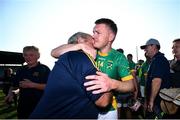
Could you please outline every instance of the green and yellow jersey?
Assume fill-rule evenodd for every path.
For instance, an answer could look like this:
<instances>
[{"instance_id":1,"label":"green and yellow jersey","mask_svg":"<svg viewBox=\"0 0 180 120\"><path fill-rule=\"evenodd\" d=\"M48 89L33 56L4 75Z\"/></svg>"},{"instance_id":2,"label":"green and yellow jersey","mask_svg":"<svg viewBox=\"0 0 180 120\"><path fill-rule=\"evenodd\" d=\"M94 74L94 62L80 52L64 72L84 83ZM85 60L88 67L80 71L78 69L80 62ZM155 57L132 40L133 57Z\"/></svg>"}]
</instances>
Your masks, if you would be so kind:
<instances>
[{"instance_id":1,"label":"green and yellow jersey","mask_svg":"<svg viewBox=\"0 0 180 120\"><path fill-rule=\"evenodd\" d=\"M107 74L110 78L118 80L127 81L127 80L131 80L133 77L130 72L129 68L129 64L125 56L121 53L115 50L116 49L111 49L107 54L103 54L99 52L98 53L96 59L96 64L100 71L102 71L102 72ZM111 110L117 109L117 103L115 99L115 97L113 97L113 101L112 105L110 109Z\"/></svg>"},{"instance_id":2,"label":"green and yellow jersey","mask_svg":"<svg viewBox=\"0 0 180 120\"><path fill-rule=\"evenodd\" d=\"M147 74L149 68L150 62L149 64L146 60L142 65L142 68L141 66L139 75L140 79L140 84L141 86L145 86Z\"/></svg>"},{"instance_id":3,"label":"green and yellow jersey","mask_svg":"<svg viewBox=\"0 0 180 120\"><path fill-rule=\"evenodd\" d=\"M136 64L132 61L128 61L129 65L129 68L131 72L134 72L135 70Z\"/></svg>"}]
</instances>

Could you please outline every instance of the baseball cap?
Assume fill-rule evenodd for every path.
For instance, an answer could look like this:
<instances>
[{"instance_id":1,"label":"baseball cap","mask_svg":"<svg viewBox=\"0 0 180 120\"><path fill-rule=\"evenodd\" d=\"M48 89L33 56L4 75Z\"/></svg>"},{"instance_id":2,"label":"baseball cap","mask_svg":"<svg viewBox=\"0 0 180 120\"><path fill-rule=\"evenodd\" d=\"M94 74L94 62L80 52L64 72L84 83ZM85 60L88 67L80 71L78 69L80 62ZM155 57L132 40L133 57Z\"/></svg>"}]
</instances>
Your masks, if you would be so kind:
<instances>
[{"instance_id":1,"label":"baseball cap","mask_svg":"<svg viewBox=\"0 0 180 120\"><path fill-rule=\"evenodd\" d=\"M140 46L141 49L146 49L144 48L148 45L153 45L151 44L155 45L159 45L160 47L160 45L159 41L153 38L152 38L148 40L145 45Z\"/></svg>"}]
</instances>

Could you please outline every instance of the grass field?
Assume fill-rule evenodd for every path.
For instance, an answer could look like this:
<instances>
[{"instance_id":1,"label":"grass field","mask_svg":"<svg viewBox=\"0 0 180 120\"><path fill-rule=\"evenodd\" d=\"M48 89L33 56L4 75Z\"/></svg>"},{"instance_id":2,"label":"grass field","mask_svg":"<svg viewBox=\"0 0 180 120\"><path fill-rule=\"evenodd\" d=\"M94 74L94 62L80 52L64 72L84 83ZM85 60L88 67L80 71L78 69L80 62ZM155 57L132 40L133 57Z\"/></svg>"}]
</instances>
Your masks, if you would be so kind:
<instances>
[{"instance_id":1,"label":"grass field","mask_svg":"<svg viewBox=\"0 0 180 120\"><path fill-rule=\"evenodd\" d=\"M11 107L9 107L4 103L4 99L5 95L3 93L1 89L0 90L0 119L16 119L17 117L16 107L13 103Z\"/></svg>"}]
</instances>

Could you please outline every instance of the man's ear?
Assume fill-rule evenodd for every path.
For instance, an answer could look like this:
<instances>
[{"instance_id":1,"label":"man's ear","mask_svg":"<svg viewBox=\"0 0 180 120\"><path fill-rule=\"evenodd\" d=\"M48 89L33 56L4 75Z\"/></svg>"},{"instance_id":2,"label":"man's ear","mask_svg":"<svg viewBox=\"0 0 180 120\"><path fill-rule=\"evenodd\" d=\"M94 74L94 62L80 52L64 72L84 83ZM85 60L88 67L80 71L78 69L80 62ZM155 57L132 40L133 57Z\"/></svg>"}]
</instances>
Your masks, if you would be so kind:
<instances>
[{"instance_id":1,"label":"man's ear","mask_svg":"<svg viewBox=\"0 0 180 120\"><path fill-rule=\"evenodd\" d=\"M40 53L37 53L37 57L39 60L40 57Z\"/></svg>"},{"instance_id":2,"label":"man's ear","mask_svg":"<svg viewBox=\"0 0 180 120\"><path fill-rule=\"evenodd\" d=\"M109 38L109 42L110 40L111 42L114 41L114 37L115 37L114 33L110 32Z\"/></svg>"}]
</instances>

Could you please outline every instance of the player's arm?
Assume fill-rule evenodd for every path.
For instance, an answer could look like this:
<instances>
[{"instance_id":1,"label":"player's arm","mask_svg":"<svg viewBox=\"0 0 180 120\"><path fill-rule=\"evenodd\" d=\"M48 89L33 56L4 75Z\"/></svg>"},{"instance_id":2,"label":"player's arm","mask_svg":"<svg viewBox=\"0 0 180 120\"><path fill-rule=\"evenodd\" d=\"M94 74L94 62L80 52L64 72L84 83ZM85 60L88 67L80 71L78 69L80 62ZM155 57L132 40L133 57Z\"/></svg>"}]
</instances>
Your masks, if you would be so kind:
<instances>
[{"instance_id":1,"label":"player's arm","mask_svg":"<svg viewBox=\"0 0 180 120\"><path fill-rule=\"evenodd\" d=\"M133 81L135 89L133 93L134 100L135 99L137 99L139 90L138 91L139 84L138 86L138 81L136 75L136 70L132 70L131 72L133 77Z\"/></svg>"},{"instance_id":2,"label":"player's arm","mask_svg":"<svg viewBox=\"0 0 180 120\"><path fill-rule=\"evenodd\" d=\"M96 100L95 104L100 107L105 107L109 104L111 103L112 99L112 94L109 92L104 93L98 100Z\"/></svg>"},{"instance_id":3,"label":"player's arm","mask_svg":"<svg viewBox=\"0 0 180 120\"><path fill-rule=\"evenodd\" d=\"M111 91L112 90L118 91L121 92L125 92L123 93L128 92L134 92L135 88L134 85L134 80L133 79L125 81L121 81L112 79Z\"/></svg>"},{"instance_id":4,"label":"player's arm","mask_svg":"<svg viewBox=\"0 0 180 120\"><path fill-rule=\"evenodd\" d=\"M104 92L108 92L112 90L118 91L121 92L133 92L135 88L134 87L133 78L125 81L121 81L109 78L106 74L101 72L97 72L97 75L90 75L85 78L91 81L89 81L84 83L84 86L86 86L86 90L89 91L94 91L91 93L96 94L102 93Z\"/></svg>"}]
</instances>

